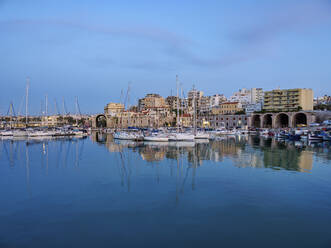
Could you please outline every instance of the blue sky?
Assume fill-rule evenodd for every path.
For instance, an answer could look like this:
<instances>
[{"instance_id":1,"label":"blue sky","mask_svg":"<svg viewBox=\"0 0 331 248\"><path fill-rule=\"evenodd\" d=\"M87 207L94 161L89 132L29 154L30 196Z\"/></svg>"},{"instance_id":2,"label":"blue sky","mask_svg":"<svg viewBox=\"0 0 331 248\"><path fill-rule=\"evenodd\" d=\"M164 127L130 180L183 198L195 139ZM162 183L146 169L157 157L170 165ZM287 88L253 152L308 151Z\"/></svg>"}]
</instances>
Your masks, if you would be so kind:
<instances>
[{"instance_id":1,"label":"blue sky","mask_svg":"<svg viewBox=\"0 0 331 248\"><path fill-rule=\"evenodd\" d=\"M5 115L12 100L17 113L25 93L26 76L30 76L30 112L40 114L41 104L47 93L49 101L49 111L54 113L54 98L61 109L63 97L68 109L74 111L75 96L77 95L82 112L91 113L102 112L106 103L120 100L121 90L126 90L129 82L131 82L130 104L135 104L138 98L149 92L159 93L164 96L170 95L172 89L175 93L176 83L175 78L177 73L185 91L189 90L193 85L207 94L222 93L229 96L240 88L261 87L265 89L302 87L313 88L315 95L331 94L330 60L331 56L331 1L315 0L248 1L244 0L230 1L171 1L68 1L0 0L0 80L1 84L0 113Z\"/></svg>"}]
</instances>

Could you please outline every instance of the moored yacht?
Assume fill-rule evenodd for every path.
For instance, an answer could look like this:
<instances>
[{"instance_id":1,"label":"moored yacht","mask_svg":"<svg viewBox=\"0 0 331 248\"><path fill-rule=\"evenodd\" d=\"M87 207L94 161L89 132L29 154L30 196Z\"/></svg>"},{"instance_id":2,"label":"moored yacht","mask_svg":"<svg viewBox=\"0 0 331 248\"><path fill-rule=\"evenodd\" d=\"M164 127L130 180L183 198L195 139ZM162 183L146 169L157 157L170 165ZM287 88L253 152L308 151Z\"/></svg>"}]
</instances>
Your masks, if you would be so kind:
<instances>
[{"instance_id":1,"label":"moored yacht","mask_svg":"<svg viewBox=\"0 0 331 248\"><path fill-rule=\"evenodd\" d=\"M194 141L195 137L193 134L189 133L173 133L169 135L169 141Z\"/></svg>"},{"instance_id":2,"label":"moored yacht","mask_svg":"<svg viewBox=\"0 0 331 248\"><path fill-rule=\"evenodd\" d=\"M0 132L0 136L13 136L13 131L11 130L1 130Z\"/></svg>"}]
</instances>

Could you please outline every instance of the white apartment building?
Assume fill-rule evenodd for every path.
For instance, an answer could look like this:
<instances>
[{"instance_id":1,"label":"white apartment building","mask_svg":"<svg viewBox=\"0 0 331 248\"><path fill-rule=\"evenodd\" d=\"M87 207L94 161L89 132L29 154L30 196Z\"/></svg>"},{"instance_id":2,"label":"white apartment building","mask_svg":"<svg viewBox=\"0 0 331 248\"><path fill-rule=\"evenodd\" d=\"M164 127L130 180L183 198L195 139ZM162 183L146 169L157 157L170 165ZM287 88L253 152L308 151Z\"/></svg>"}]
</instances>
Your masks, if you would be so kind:
<instances>
[{"instance_id":1,"label":"white apartment building","mask_svg":"<svg viewBox=\"0 0 331 248\"><path fill-rule=\"evenodd\" d=\"M243 88L244 89L239 89L239 91L234 93L229 99L229 102L238 102L242 104L243 105L249 104L251 101L251 91L249 89Z\"/></svg>"},{"instance_id":2,"label":"white apartment building","mask_svg":"<svg viewBox=\"0 0 331 248\"><path fill-rule=\"evenodd\" d=\"M211 109L212 107L216 107L220 105L222 103L227 101L227 98L223 95L225 94L216 94L212 96L211 95L210 104Z\"/></svg>"},{"instance_id":3,"label":"white apartment building","mask_svg":"<svg viewBox=\"0 0 331 248\"><path fill-rule=\"evenodd\" d=\"M263 103L264 93L262 88L251 88L250 92L251 98L250 103L253 104L259 103Z\"/></svg>"}]
</instances>

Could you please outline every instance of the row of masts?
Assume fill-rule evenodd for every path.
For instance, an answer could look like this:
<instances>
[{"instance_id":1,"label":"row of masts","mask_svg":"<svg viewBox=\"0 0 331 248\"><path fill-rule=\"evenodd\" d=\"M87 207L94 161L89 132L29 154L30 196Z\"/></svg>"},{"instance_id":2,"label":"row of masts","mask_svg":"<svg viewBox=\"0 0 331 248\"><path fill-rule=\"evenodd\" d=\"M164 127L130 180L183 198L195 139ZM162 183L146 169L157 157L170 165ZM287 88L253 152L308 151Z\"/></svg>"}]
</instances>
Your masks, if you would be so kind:
<instances>
[{"instance_id":1,"label":"row of masts","mask_svg":"<svg viewBox=\"0 0 331 248\"><path fill-rule=\"evenodd\" d=\"M177 108L177 122L176 120L177 126L177 132L179 132L180 119L179 106L181 106L179 95L179 90L180 84L178 80L178 75L176 75L176 79L177 95L176 99L177 103L176 102ZM193 84L193 119L193 123L194 135L198 134L197 133L197 126L196 109L196 98L195 87ZM182 88L181 90L181 95L183 95Z\"/></svg>"},{"instance_id":2,"label":"row of masts","mask_svg":"<svg viewBox=\"0 0 331 248\"><path fill-rule=\"evenodd\" d=\"M25 101L25 122L26 126L28 126L29 118L29 97L30 83L30 79L28 76L26 80ZM41 101L41 107L40 116L48 117L47 116L49 115L48 110L48 96L46 93L45 98L45 109L43 109L43 101ZM11 101L6 115L10 117L10 123L12 123L13 119L16 115L13 102ZM80 105L79 107L78 98L76 95L75 100L75 107L76 117L81 116ZM62 101L63 112L62 115L68 115L70 114L67 110L66 104L64 98L63 96ZM54 99L54 111L55 115L61 115L58 106L56 99ZM19 110L16 116L20 116L21 114L22 105L24 98L22 98L22 102L21 102ZM76 124L78 124L78 118L76 118ZM48 121L46 117L46 123Z\"/></svg>"}]
</instances>

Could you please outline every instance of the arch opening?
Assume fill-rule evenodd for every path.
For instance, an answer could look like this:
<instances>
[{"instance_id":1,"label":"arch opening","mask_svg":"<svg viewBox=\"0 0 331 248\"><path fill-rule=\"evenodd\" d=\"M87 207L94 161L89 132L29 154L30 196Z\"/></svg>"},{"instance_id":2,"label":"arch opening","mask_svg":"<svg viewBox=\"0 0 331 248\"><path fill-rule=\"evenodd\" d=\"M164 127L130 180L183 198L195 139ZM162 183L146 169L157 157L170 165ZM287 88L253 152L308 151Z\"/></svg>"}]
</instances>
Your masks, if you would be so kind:
<instances>
[{"instance_id":1,"label":"arch opening","mask_svg":"<svg viewBox=\"0 0 331 248\"><path fill-rule=\"evenodd\" d=\"M285 128L289 126L289 117L288 115L284 113L281 113L277 115L276 120L276 124L277 128Z\"/></svg>"},{"instance_id":2,"label":"arch opening","mask_svg":"<svg viewBox=\"0 0 331 248\"><path fill-rule=\"evenodd\" d=\"M272 128L272 114L267 114L263 116L263 127L266 128Z\"/></svg>"},{"instance_id":3,"label":"arch opening","mask_svg":"<svg viewBox=\"0 0 331 248\"><path fill-rule=\"evenodd\" d=\"M260 128L261 126L261 120L260 115L253 115L252 118L252 126L256 128Z\"/></svg>"},{"instance_id":4,"label":"arch opening","mask_svg":"<svg viewBox=\"0 0 331 248\"><path fill-rule=\"evenodd\" d=\"M307 117L305 113L299 113L295 114L295 115L293 119L295 119L292 121L294 121L293 125L294 123L294 127L307 126Z\"/></svg>"},{"instance_id":5,"label":"arch opening","mask_svg":"<svg viewBox=\"0 0 331 248\"><path fill-rule=\"evenodd\" d=\"M96 124L97 128L105 128L107 124L106 116L104 115L98 115L96 118Z\"/></svg>"}]
</instances>

